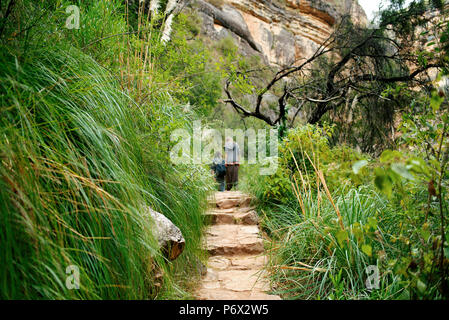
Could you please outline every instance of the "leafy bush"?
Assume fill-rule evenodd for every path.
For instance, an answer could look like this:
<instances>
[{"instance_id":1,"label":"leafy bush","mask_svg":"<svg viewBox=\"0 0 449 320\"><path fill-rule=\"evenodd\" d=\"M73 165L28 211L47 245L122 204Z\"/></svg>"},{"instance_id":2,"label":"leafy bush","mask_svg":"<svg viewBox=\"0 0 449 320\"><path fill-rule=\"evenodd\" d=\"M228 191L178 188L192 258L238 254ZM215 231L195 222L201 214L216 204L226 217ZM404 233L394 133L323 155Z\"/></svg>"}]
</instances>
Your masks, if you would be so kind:
<instances>
[{"instance_id":1,"label":"leafy bush","mask_svg":"<svg viewBox=\"0 0 449 320\"><path fill-rule=\"evenodd\" d=\"M314 163L322 169L326 174L326 179L329 190L335 191L348 184L355 186L361 185L369 179L360 174L355 174L351 167L366 156L360 154L346 146L343 145L335 147L330 146L328 140L332 133L332 127L325 125L321 128L310 125L305 125L289 130L287 135L280 144L279 149L279 166L275 175L262 178L257 184L262 185L259 189L260 197L262 201L278 203L285 203L290 202L295 199L295 195L292 189L292 184L295 180L299 182L304 179L310 186L313 190L317 188L317 181L314 170Z\"/></svg>"},{"instance_id":2,"label":"leafy bush","mask_svg":"<svg viewBox=\"0 0 449 320\"><path fill-rule=\"evenodd\" d=\"M437 213L445 214L446 209L442 201L448 201L440 186L446 183L447 176L443 170L447 159L439 157L441 163L431 159L426 161L412 152L385 150L378 160L372 160L365 156L355 153L344 147L330 148L325 138L326 128L318 129L308 127L292 130L280 147L283 177L282 183L278 178L265 179L267 183L255 189L259 200L259 209L264 215L263 224L265 230L273 239L270 254L270 269L277 292L286 298L315 299L438 299L447 297L446 288L448 281L446 269L448 265L446 223ZM379 273L379 289L372 290L366 286L369 266L377 266ZM445 125L435 125L436 133L429 133L436 146L443 145ZM422 136L422 131L415 131L414 138ZM279 193L279 186L285 186L285 193ZM432 178L440 184L428 182ZM270 198L275 193L277 198ZM292 189L287 189L289 183Z\"/></svg>"}]
</instances>

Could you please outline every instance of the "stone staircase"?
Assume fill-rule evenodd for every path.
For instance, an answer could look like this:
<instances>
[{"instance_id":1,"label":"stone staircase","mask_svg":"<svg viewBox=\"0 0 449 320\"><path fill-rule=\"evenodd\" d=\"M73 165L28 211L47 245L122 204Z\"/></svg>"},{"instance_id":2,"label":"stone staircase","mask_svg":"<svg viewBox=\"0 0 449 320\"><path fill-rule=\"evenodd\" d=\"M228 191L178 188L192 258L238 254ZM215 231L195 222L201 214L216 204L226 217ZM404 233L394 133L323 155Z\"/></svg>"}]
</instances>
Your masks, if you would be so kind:
<instances>
[{"instance_id":1,"label":"stone staircase","mask_svg":"<svg viewBox=\"0 0 449 320\"><path fill-rule=\"evenodd\" d=\"M258 224L258 214L250 207L251 197L237 191L217 192L210 200L213 208L206 213L212 223L207 231L205 247L210 256L208 262L207 271L196 293L197 298L201 300L280 300L280 296L270 295L266 293L270 288L263 268L266 262L266 258L263 253L264 251L263 240L260 235Z\"/></svg>"}]
</instances>

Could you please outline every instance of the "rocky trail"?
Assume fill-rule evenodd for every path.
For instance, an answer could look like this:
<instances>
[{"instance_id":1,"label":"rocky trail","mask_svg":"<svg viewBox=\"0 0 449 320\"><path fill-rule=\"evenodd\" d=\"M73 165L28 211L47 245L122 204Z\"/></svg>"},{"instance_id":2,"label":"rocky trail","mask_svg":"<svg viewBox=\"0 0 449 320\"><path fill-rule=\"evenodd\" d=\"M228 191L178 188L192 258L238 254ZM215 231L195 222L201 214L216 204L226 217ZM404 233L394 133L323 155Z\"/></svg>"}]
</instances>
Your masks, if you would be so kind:
<instances>
[{"instance_id":1,"label":"rocky trail","mask_svg":"<svg viewBox=\"0 0 449 320\"><path fill-rule=\"evenodd\" d=\"M251 198L247 195L237 191L229 191L225 192L217 192L210 200L213 207L205 214L210 217L211 224L207 231L205 247L209 254L206 273L196 293L196 297L201 300L280 300L279 296L266 294L270 289L266 273L263 269L266 259L263 242L258 225L258 215L250 205Z\"/></svg>"}]
</instances>

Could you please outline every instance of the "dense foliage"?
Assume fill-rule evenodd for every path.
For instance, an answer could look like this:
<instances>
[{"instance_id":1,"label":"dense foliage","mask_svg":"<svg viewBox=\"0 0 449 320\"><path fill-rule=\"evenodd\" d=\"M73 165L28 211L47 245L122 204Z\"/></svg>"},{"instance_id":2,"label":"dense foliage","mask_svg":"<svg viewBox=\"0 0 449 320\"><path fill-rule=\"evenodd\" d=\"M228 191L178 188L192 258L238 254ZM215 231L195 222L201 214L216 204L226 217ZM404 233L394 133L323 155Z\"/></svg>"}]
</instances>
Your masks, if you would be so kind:
<instances>
[{"instance_id":1,"label":"dense foliage","mask_svg":"<svg viewBox=\"0 0 449 320\"><path fill-rule=\"evenodd\" d=\"M330 147L332 128L307 126L291 130L280 146L280 166L275 176L261 177L248 187L259 197L259 208L264 217L264 226L273 239L273 245L270 265L277 290L289 298L374 299L447 298L448 275L447 212L448 195L446 191L449 176L446 170L448 160L447 113L447 104L442 104L443 99L439 99L439 104L425 110L431 116L404 114L402 139L404 148L399 151L385 150L378 159L361 154L344 146ZM367 268L373 265L379 267L380 281L378 290L368 290L366 286Z\"/></svg>"},{"instance_id":2,"label":"dense foliage","mask_svg":"<svg viewBox=\"0 0 449 320\"><path fill-rule=\"evenodd\" d=\"M203 225L202 212L212 176L199 166L174 167L169 160L170 134L176 128L190 129L192 119L197 117L197 111L185 105L189 103L206 111L214 106L219 86L215 76L204 73L208 52L200 43L189 44L184 40L190 29L185 27L187 17L180 14L173 24L172 41L165 44L160 41L164 11L146 22L121 1L80 1L80 29L65 28L69 1L24 1L1 3L2 16L0 64L0 200L1 221L0 226L0 298L14 299L113 299L182 298L188 296L187 289L198 275L202 252L200 248ZM147 205L161 212L179 226L186 240L186 249L176 261L170 262L162 255L153 234L154 227L146 209ZM66 285L67 269L71 265L80 269L80 290L70 290ZM193 78L179 77L182 68L190 75L200 73Z\"/></svg>"}]
</instances>

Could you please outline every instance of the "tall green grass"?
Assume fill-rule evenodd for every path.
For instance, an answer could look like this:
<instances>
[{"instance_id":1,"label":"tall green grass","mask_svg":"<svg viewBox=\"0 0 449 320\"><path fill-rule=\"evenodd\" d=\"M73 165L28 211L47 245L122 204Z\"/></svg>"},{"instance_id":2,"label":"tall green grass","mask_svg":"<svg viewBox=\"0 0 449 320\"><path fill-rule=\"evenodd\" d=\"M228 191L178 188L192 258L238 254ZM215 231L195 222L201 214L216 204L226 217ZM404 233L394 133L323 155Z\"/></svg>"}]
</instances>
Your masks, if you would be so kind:
<instances>
[{"instance_id":1,"label":"tall green grass","mask_svg":"<svg viewBox=\"0 0 449 320\"><path fill-rule=\"evenodd\" d=\"M198 167L175 168L169 161L169 143L167 136L171 128L188 126L190 119L166 92L146 99L146 103L139 103L124 90L119 76L101 65L93 49L83 50L62 32L51 35L59 41L48 42L46 46L27 38L9 40L3 36L0 57L0 295L1 299L152 299L189 297L186 278L194 280L198 273L197 266L202 258L201 237L204 226L202 216L206 193L210 188L208 171ZM161 254L153 234L152 221L144 209L150 206L166 215L181 229L186 241L186 249L175 262L169 262ZM74 265L80 269L80 290L69 290L66 285L66 267ZM102 13L94 4L85 8L88 17L100 17ZM119 4L111 1L109 9L120 19ZM21 41L28 41L25 52ZM34 35L39 33L39 26L33 29ZM161 126L163 122L173 126ZM45 27L52 25L47 20Z\"/></svg>"},{"instance_id":2,"label":"tall green grass","mask_svg":"<svg viewBox=\"0 0 449 320\"><path fill-rule=\"evenodd\" d=\"M343 219L347 225L348 239L339 241L340 230L333 206L327 201L323 201L320 206L320 217L312 217L304 218L299 212L300 208L292 206L281 205L264 211L264 227L274 240L270 249L270 262L269 267L276 287L276 292L288 299L389 299L399 297L401 289L396 279L388 274L381 274L379 290L368 290L365 282L368 276L366 272L368 265L378 265L381 271L380 263L363 252L361 248L362 243L352 231L362 229L369 226L369 217L374 217L378 211L385 207L385 203L372 191L352 189L346 194L336 197L335 200L340 208ZM373 249L377 251L384 250L390 253L390 247L386 246L382 247L382 242L374 244L370 242ZM307 202L306 208L317 215L317 203ZM348 224L354 217L353 224Z\"/></svg>"},{"instance_id":3,"label":"tall green grass","mask_svg":"<svg viewBox=\"0 0 449 320\"><path fill-rule=\"evenodd\" d=\"M301 161L297 166L297 172L292 178L292 190L296 197L285 203L267 205L264 201L259 209L262 214L262 224L264 229L271 238L271 245L268 249L269 263L267 267L271 274L276 293L287 299L389 299L401 297L403 289L397 277L388 272L382 272L387 256L395 256L394 247L389 244L383 232L384 228L383 221L390 220L393 215L386 200L370 187L366 186L356 188L348 184L342 186L331 194L327 187L324 175L318 167L313 166L315 171L310 172ZM366 284L369 266L377 266L380 270L378 290L371 290ZM263 194L263 190L259 190L259 194Z\"/></svg>"}]
</instances>

